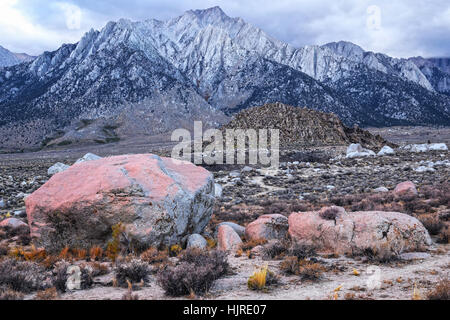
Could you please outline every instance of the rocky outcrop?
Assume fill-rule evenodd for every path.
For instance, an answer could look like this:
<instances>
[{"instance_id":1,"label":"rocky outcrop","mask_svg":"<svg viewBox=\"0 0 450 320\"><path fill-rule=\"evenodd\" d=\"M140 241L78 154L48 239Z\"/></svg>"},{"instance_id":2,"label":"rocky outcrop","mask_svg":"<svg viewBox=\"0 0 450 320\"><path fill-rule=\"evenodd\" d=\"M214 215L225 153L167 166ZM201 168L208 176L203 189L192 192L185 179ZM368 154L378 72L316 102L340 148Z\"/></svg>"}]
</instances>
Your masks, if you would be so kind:
<instances>
[{"instance_id":1,"label":"rocky outcrop","mask_svg":"<svg viewBox=\"0 0 450 320\"><path fill-rule=\"evenodd\" d=\"M354 212L348 213L341 207L339 211L334 209L335 215L330 217L325 216L319 212L303 212L291 214L289 218L289 234L295 241L316 247L318 251L326 251L335 253L356 255L365 254L372 254L381 258L386 258L406 252L425 250L431 243L431 239L425 227L415 218L405 214L394 212Z\"/></svg>"},{"instance_id":2,"label":"rocky outcrop","mask_svg":"<svg viewBox=\"0 0 450 320\"><path fill-rule=\"evenodd\" d=\"M221 130L232 129L253 129L257 130L262 129L279 129L280 145L284 146L289 145L313 146L346 145L350 143L360 143L367 147L375 147L380 148L387 142L379 136L373 136L368 132L358 128L347 128L336 115L312 110L307 108L295 107L279 103L274 103L244 110L235 115L233 119L226 125Z\"/></svg>"},{"instance_id":3,"label":"rocky outcrop","mask_svg":"<svg viewBox=\"0 0 450 320\"><path fill-rule=\"evenodd\" d=\"M214 177L206 170L190 163L160 157L151 154L118 156L80 163L53 177L25 200L32 239L37 245L52 249L66 246L75 247L88 247L94 245L104 245L110 236L112 226L122 224L129 240L140 244L157 246L184 242L190 234L201 233L209 221L214 201Z\"/></svg>"}]
</instances>

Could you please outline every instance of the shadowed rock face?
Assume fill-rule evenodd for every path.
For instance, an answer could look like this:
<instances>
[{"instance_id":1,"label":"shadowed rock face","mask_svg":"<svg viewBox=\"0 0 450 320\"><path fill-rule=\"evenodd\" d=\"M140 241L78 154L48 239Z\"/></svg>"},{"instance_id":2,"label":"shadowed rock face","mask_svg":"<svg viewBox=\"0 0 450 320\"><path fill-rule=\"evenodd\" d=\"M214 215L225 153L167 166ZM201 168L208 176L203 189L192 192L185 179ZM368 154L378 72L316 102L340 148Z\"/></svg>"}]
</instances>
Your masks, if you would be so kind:
<instances>
[{"instance_id":1,"label":"shadowed rock face","mask_svg":"<svg viewBox=\"0 0 450 320\"><path fill-rule=\"evenodd\" d=\"M94 245L104 245L111 234L111 227L119 223L123 224L131 240L143 245L167 245L185 241L188 235L202 232L211 217L214 200L214 187L213 176L206 170L188 163L147 154L143 155L118 156L75 164L66 171L56 174L45 184L26 199L27 214L33 240L38 245L50 249L58 249L65 246L78 247L88 247Z\"/></svg>"},{"instance_id":2,"label":"shadowed rock face","mask_svg":"<svg viewBox=\"0 0 450 320\"><path fill-rule=\"evenodd\" d=\"M356 255L370 252L378 256L391 256L410 251L421 251L431 244L431 239L427 231L420 221L415 218L405 214L394 212L354 212L348 213L341 207L334 219L326 219L317 212L304 212L291 214L289 218L289 234L294 240L311 245L323 251L328 251L340 254L352 254Z\"/></svg>"}]
</instances>

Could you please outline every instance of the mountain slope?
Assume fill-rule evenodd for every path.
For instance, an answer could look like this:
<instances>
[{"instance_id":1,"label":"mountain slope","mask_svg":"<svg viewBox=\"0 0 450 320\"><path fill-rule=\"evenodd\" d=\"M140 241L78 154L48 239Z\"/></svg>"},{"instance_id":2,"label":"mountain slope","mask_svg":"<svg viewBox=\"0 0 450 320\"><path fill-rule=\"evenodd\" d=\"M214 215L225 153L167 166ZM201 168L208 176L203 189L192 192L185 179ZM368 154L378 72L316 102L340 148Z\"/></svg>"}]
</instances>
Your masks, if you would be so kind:
<instances>
[{"instance_id":1,"label":"mountain slope","mask_svg":"<svg viewBox=\"0 0 450 320\"><path fill-rule=\"evenodd\" d=\"M2 67L6 67L11 66L22 63L23 62L27 62L31 61L35 58L24 53L13 53L1 46L0 47L0 68Z\"/></svg>"},{"instance_id":2,"label":"mountain slope","mask_svg":"<svg viewBox=\"0 0 450 320\"><path fill-rule=\"evenodd\" d=\"M127 42L132 35L119 23L111 23L100 32L91 31L76 45L67 45L52 53L44 53L33 62L0 70L0 110L1 114L0 125L0 143L4 148L38 146L45 137L52 137L56 131L83 120L108 119L106 127L119 127L125 134L133 126L132 134L142 134L151 135L172 130L185 123L190 123L195 119L204 121L212 127L226 120L224 116L212 109L189 83L182 74L150 47L145 53L132 47Z\"/></svg>"},{"instance_id":3,"label":"mountain slope","mask_svg":"<svg viewBox=\"0 0 450 320\"><path fill-rule=\"evenodd\" d=\"M427 59L420 57L415 57L409 59L418 66L421 71L427 78L434 88L439 92L450 96L450 58L433 58Z\"/></svg>"},{"instance_id":4,"label":"mountain slope","mask_svg":"<svg viewBox=\"0 0 450 320\"><path fill-rule=\"evenodd\" d=\"M205 10L189 11L179 17L166 21L150 20L139 22L124 20L109 23L100 31L91 30L76 44L64 45L55 52L47 52L30 62L0 69L0 149L6 150L38 147L44 142L49 145L91 142L107 142L139 135L147 136L162 134L181 127L191 127L194 120L203 120L206 126L217 126L227 120L226 116L249 107L278 102L336 113L346 125L380 126L399 124L411 125L450 124L450 97L436 92L433 79L427 77L416 64L409 60L391 58L385 55L366 52L357 46L346 42L333 43L322 46L309 46L297 49L270 36L239 18L229 18L218 6Z\"/></svg>"}]
</instances>

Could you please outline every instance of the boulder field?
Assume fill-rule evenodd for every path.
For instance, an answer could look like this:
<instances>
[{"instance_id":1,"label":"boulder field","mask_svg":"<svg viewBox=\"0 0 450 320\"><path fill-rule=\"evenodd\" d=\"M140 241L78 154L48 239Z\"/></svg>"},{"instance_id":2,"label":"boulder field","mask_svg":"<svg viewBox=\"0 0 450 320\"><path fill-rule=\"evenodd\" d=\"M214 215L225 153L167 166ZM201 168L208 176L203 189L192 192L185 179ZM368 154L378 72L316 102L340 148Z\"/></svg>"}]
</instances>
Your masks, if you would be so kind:
<instances>
[{"instance_id":1,"label":"boulder field","mask_svg":"<svg viewBox=\"0 0 450 320\"><path fill-rule=\"evenodd\" d=\"M33 242L39 246L56 250L66 246L73 247L89 247L95 245L104 245L111 237L112 227L121 223L130 241L147 246L170 245L176 243L184 243L190 234L201 234L211 217L214 201L214 179L211 173L190 163L161 157L151 154L118 156L77 163L66 170L56 174L40 188L26 198L26 209Z\"/></svg>"}]
</instances>

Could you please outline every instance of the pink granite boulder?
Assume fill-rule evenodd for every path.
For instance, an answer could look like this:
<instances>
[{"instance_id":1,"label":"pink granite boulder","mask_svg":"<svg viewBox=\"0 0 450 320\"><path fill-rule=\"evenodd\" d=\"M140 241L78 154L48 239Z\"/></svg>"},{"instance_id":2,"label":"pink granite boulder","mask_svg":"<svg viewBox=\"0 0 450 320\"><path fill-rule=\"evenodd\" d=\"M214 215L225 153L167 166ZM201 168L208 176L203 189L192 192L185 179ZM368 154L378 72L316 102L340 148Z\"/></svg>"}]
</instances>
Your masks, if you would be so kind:
<instances>
[{"instance_id":1,"label":"pink granite boulder","mask_svg":"<svg viewBox=\"0 0 450 320\"><path fill-rule=\"evenodd\" d=\"M431 239L425 227L415 218L405 214L394 212L356 212L348 213L340 207L338 214L333 219L323 218L319 212L306 212L294 213L289 216L289 235L297 242L312 246L319 251L356 255L368 253L378 256L394 256L404 252L425 250L431 243Z\"/></svg>"},{"instance_id":2,"label":"pink granite boulder","mask_svg":"<svg viewBox=\"0 0 450 320\"><path fill-rule=\"evenodd\" d=\"M394 190L394 194L399 195L409 194L413 195L417 195L418 193L418 192L414 183L410 181L406 181L399 184L398 184Z\"/></svg>"},{"instance_id":3,"label":"pink granite boulder","mask_svg":"<svg viewBox=\"0 0 450 320\"><path fill-rule=\"evenodd\" d=\"M242 243L242 240L233 228L227 225L220 225L218 229L217 240L218 238L218 249L224 251L237 251Z\"/></svg>"},{"instance_id":4,"label":"pink granite boulder","mask_svg":"<svg viewBox=\"0 0 450 320\"><path fill-rule=\"evenodd\" d=\"M248 225L245 230L245 236L247 240L260 240L283 239L287 236L289 226L288 223L288 218L282 215L278 214L269 214L267 215L263 215L253 222Z\"/></svg>"},{"instance_id":5,"label":"pink granite boulder","mask_svg":"<svg viewBox=\"0 0 450 320\"><path fill-rule=\"evenodd\" d=\"M214 181L211 173L190 163L156 156L151 154L117 156L75 164L65 171L54 175L50 180L26 199L27 215L33 241L38 245L51 249L58 249L65 246L76 247L86 247L94 245L104 245L111 235L111 227L122 222L129 241L134 241L141 245L165 245L184 242L189 234L201 233L211 217L214 200Z\"/></svg>"}]
</instances>

